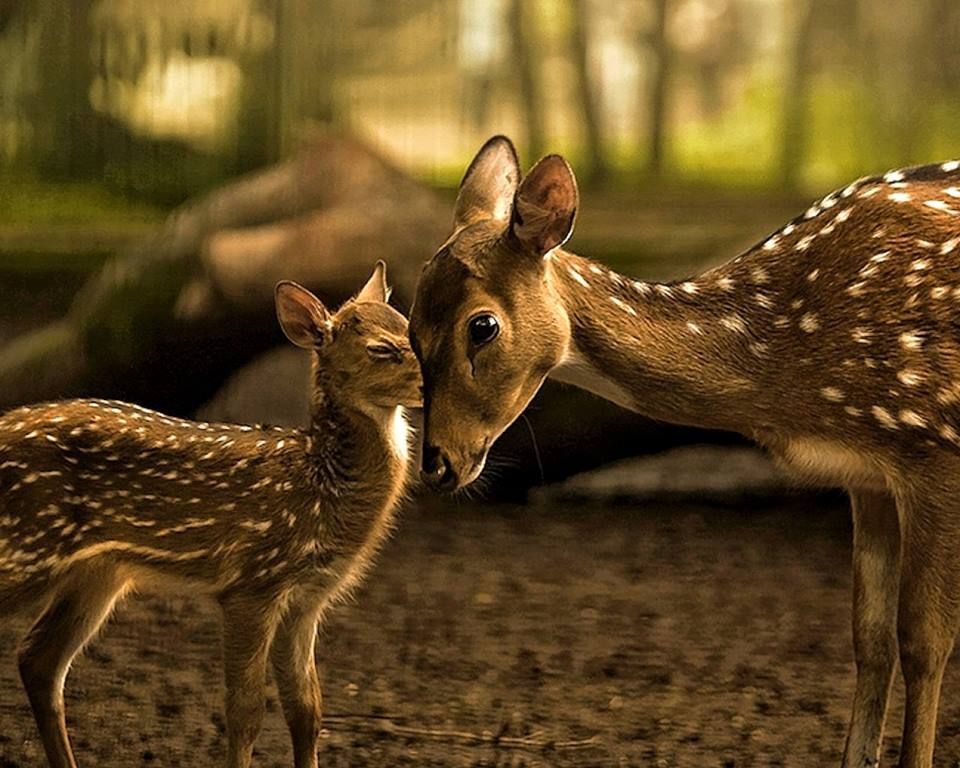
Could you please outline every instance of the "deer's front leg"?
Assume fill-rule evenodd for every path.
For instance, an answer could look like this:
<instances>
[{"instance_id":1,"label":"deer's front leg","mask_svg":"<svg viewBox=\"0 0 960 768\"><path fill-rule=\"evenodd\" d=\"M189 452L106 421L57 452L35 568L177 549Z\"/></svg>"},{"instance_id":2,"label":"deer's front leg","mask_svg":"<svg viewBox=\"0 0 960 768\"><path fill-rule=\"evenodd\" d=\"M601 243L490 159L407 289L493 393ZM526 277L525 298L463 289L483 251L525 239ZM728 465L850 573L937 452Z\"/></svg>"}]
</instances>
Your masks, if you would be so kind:
<instances>
[{"instance_id":1,"label":"deer's front leg","mask_svg":"<svg viewBox=\"0 0 960 768\"><path fill-rule=\"evenodd\" d=\"M877 765L891 682L897 658L897 637L896 633L900 562L900 536L896 505L892 496L886 493L851 492L854 528L853 551L853 634L857 673L856 688L842 768L864 768Z\"/></svg>"},{"instance_id":2,"label":"deer's front leg","mask_svg":"<svg viewBox=\"0 0 960 768\"><path fill-rule=\"evenodd\" d=\"M278 619L277 605L279 598L262 599L229 598L221 600L224 616L224 661L226 684L226 713L228 742L227 755L227 768L248 768L251 763L253 748L261 727L265 706L266 662Z\"/></svg>"},{"instance_id":3,"label":"deer's front leg","mask_svg":"<svg viewBox=\"0 0 960 768\"><path fill-rule=\"evenodd\" d=\"M312 603L292 606L278 628L272 651L272 663L282 705L291 736L296 768L318 768L317 750L321 719L321 709L322 699L314 653L318 615L318 605Z\"/></svg>"}]
</instances>

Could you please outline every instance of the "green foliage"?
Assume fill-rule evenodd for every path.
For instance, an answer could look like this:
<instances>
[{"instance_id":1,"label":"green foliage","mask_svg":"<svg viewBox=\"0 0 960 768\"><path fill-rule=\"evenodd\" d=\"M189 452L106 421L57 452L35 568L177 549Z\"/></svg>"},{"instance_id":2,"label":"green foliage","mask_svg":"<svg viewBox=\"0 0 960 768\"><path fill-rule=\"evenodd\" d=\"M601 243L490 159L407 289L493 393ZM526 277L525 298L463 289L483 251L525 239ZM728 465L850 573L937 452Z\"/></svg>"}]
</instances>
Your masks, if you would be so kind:
<instances>
[{"instance_id":1,"label":"green foliage","mask_svg":"<svg viewBox=\"0 0 960 768\"><path fill-rule=\"evenodd\" d=\"M776 183L776 160L779 149L777 121L781 110L780 92L772 78L763 75L754 79L745 90L743 97L711 119L684 122L673 126L669 146L671 169L681 181L694 179L699 182L734 187L754 187Z\"/></svg>"},{"instance_id":2,"label":"green foliage","mask_svg":"<svg viewBox=\"0 0 960 768\"><path fill-rule=\"evenodd\" d=\"M120 224L127 223L137 225L159 221L166 214L163 209L137 201L109 190L102 183L88 182L48 182L21 176L0 176L0 225L34 226L103 223Z\"/></svg>"}]
</instances>

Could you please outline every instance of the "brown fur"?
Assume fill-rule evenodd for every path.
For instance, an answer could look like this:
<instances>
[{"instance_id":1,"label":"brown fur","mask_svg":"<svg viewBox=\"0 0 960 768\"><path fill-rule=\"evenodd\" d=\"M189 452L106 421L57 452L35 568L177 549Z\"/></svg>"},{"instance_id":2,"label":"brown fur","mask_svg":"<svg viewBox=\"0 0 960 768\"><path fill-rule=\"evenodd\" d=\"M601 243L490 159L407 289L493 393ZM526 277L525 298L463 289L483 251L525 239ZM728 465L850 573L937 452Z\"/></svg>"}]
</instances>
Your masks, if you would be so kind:
<instances>
[{"instance_id":1,"label":"brown fur","mask_svg":"<svg viewBox=\"0 0 960 768\"><path fill-rule=\"evenodd\" d=\"M265 662L271 656L299 767L315 767L321 695L312 655L316 625L325 607L357 582L389 530L407 479L407 431L401 408L419 406L420 373L406 339L406 320L388 305L382 265L362 292L331 317L312 295L292 283L278 286L278 312L284 330L313 354L313 407L310 428L299 430L190 422L113 401L81 400L24 407L0 416L0 610L4 613L41 601L45 608L19 650L20 669L51 766L69 768L75 765L65 729L62 690L71 661L108 615L116 600L131 589L164 590L181 586L213 596L223 608L227 688L228 766L248 766L263 713Z\"/></svg>"},{"instance_id":2,"label":"brown fur","mask_svg":"<svg viewBox=\"0 0 960 768\"><path fill-rule=\"evenodd\" d=\"M499 192L514 198L510 206L499 200L486 218L456 219L454 234L424 270L411 318L411 336L423 367L425 384L424 477L436 485L461 486L478 476L491 443L517 417L547 375L582 386L634 410L662 420L742 431L770 448L779 458L815 481L848 488L855 502L855 643L859 675L843 766L875 765L897 646L908 688L901 766L928 768L932 760L939 685L960 618L960 340L960 163L925 166L860 180L820 200L785 227L725 265L685 281L661 285L636 281L559 248L571 232L578 201L573 173L557 155L542 160L523 181ZM478 207L463 201L486 198L476 187L487 177L520 178L509 140L498 137L487 143L462 182L457 209ZM469 340L467 324L479 312L495 314L502 330L494 341L476 349ZM498 175L488 166L494 161L512 166Z\"/></svg>"}]
</instances>

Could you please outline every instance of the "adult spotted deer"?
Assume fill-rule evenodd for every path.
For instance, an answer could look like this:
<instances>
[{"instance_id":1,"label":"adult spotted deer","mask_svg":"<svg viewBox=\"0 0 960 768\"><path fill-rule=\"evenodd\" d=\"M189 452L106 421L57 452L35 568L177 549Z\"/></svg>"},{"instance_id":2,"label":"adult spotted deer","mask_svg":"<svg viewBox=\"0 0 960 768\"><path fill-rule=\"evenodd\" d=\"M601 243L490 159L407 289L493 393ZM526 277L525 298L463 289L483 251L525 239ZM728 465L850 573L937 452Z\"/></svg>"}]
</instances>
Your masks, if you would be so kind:
<instances>
[{"instance_id":1,"label":"adult spotted deer","mask_svg":"<svg viewBox=\"0 0 960 768\"><path fill-rule=\"evenodd\" d=\"M411 338L424 375L425 426L422 476L437 489L457 489L478 477L492 443L526 406L547 376L578 385L633 410L667 421L739 431L763 444L786 463L817 481L850 489L854 520L854 639L858 678L843 763L846 768L876 765L892 676L899 651L907 694L900 766L916 768L931 766L941 680L960 617L960 162L955 161L863 178L813 204L805 213L727 264L679 283L638 282L560 248L573 230L579 198L573 172L562 158L553 154L539 161L522 181L514 146L497 136L482 148L464 175L456 205L453 233L424 268L411 317Z\"/></svg>"},{"instance_id":2,"label":"adult spotted deer","mask_svg":"<svg viewBox=\"0 0 960 768\"><path fill-rule=\"evenodd\" d=\"M248 766L263 714L266 665L271 660L298 768L316 768L321 695L313 654L317 623L326 605L357 582L389 529L407 477L407 427L403 408L420 406L420 370L408 344L406 320L389 305L382 261L364 288L333 315L305 288L285 281L276 287L279 324L293 343L312 352L312 420L305 431L185 421L114 401L78 400L19 408L0 417L0 617L40 601L45 607L19 650L19 668L51 767L75 768L64 717L63 685L72 660L107 617L118 598L136 588L165 590L182 586L214 597L223 609L228 766Z\"/></svg>"}]
</instances>

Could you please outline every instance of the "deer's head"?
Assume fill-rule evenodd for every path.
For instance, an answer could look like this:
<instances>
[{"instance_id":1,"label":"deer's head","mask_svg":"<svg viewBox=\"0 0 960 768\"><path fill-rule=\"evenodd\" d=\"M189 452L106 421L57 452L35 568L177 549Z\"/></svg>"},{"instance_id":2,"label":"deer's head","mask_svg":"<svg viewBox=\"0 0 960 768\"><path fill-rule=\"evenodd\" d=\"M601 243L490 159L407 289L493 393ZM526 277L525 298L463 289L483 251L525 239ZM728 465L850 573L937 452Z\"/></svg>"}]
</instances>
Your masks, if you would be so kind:
<instances>
[{"instance_id":1,"label":"deer's head","mask_svg":"<svg viewBox=\"0 0 960 768\"><path fill-rule=\"evenodd\" d=\"M386 303L389 296L384 262L380 261L362 291L331 314L312 293L294 282L284 281L277 285L275 293L278 320L287 338L295 345L313 351L315 373L335 388L338 396L365 410L371 407L390 408L397 406L421 407L421 379L419 366L410 346L406 318Z\"/></svg>"},{"instance_id":2,"label":"deer's head","mask_svg":"<svg viewBox=\"0 0 960 768\"><path fill-rule=\"evenodd\" d=\"M572 231L578 203L576 181L567 163L556 154L543 158L522 181L516 152L510 140L497 136L486 143L469 166L459 189L452 234L423 269L410 319L410 338L423 370L425 419L422 476L434 489L453 490L471 483L481 473L491 444L520 415L548 374L565 356L570 333L568 317L552 291L544 257L567 240Z\"/></svg>"}]
</instances>

